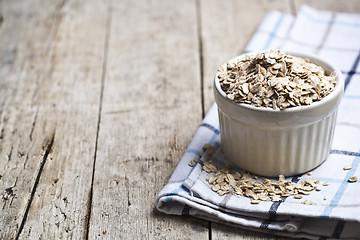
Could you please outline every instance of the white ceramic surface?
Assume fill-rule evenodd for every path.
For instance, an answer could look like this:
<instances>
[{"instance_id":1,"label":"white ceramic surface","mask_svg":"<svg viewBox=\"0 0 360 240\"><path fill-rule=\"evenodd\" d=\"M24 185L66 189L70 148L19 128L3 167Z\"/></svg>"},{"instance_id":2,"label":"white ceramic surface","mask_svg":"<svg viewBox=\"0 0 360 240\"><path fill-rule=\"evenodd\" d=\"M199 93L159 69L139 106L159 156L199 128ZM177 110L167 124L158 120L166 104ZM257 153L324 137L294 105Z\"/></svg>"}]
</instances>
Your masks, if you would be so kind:
<instances>
[{"instance_id":1,"label":"white ceramic surface","mask_svg":"<svg viewBox=\"0 0 360 240\"><path fill-rule=\"evenodd\" d=\"M317 56L293 52L286 52L292 55L308 59L312 62L323 67L328 74L335 70L337 78L335 90L320 101L312 103L311 105L294 107L282 110L269 108L257 107L242 103L236 103L228 99L225 93L221 88L218 79L218 71L216 74L214 84L214 95L218 108L222 146L225 156L234 164L240 168L259 175L274 177L280 175L291 176L303 173L313 169L326 160L329 154L332 143L337 113L337 109L343 94L344 82L341 72L333 66Z\"/></svg>"}]
</instances>

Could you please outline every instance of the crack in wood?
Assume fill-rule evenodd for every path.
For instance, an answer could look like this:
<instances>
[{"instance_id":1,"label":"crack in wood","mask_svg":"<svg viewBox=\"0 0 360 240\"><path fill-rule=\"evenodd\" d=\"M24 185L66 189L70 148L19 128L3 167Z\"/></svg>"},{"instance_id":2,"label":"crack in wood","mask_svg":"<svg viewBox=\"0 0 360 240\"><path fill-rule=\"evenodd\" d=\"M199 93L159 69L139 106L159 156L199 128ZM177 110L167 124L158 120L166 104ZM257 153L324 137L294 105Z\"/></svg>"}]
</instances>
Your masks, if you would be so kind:
<instances>
[{"instance_id":1,"label":"crack in wood","mask_svg":"<svg viewBox=\"0 0 360 240\"><path fill-rule=\"evenodd\" d=\"M34 119L32 123L32 127L29 135L30 141L32 141L32 137L36 122L38 115L38 110L37 108L36 113L34 117Z\"/></svg>"},{"instance_id":2,"label":"crack in wood","mask_svg":"<svg viewBox=\"0 0 360 240\"><path fill-rule=\"evenodd\" d=\"M9 153L7 156L8 163L11 159L13 150L13 146L12 145Z\"/></svg>"},{"instance_id":3,"label":"crack in wood","mask_svg":"<svg viewBox=\"0 0 360 240\"><path fill-rule=\"evenodd\" d=\"M29 154L27 152L26 155L23 165L23 169L25 169L29 158Z\"/></svg>"},{"instance_id":4,"label":"crack in wood","mask_svg":"<svg viewBox=\"0 0 360 240\"><path fill-rule=\"evenodd\" d=\"M127 215L131 214L130 213L130 208L131 204L130 197L130 185L129 180L127 176L125 176L125 186L127 194Z\"/></svg>"},{"instance_id":5,"label":"crack in wood","mask_svg":"<svg viewBox=\"0 0 360 240\"><path fill-rule=\"evenodd\" d=\"M202 29L201 8L201 0L196 0L196 23L197 27L198 45L199 56L200 80L201 102L202 118L206 117L205 116L205 109L204 88L204 67L203 46ZM212 234L211 221L209 221L208 224L208 236L209 240L213 239L212 238Z\"/></svg>"},{"instance_id":6,"label":"crack in wood","mask_svg":"<svg viewBox=\"0 0 360 240\"><path fill-rule=\"evenodd\" d=\"M3 192L0 196L1 196L1 200L4 202L2 210L4 210L5 207L8 200L10 200L9 207L11 206L14 199L15 197L16 199L16 195L13 190L13 188L16 186L18 178L17 176L13 185L11 187L5 188L5 192Z\"/></svg>"},{"instance_id":7,"label":"crack in wood","mask_svg":"<svg viewBox=\"0 0 360 240\"><path fill-rule=\"evenodd\" d=\"M46 77L50 78L50 77L54 71L54 67L55 65L53 59L56 56L53 54L51 54L55 41L54 41L58 33L59 27L63 17L63 14L61 14L61 11L64 7L67 2L67 0L63 0L57 7L55 12L54 15L54 20L47 40L45 46L44 51L44 55L51 58L50 65L50 69L48 72L48 76ZM34 104L36 96L37 96L39 89L40 85L41 85L39 80L40 78L40 74L37 74L37 76L35 81L36 87L35 85L35 90L32 95L32 103ZM36 120L35 118L34 123ZM32 135L29 136L32 137Z\"/></svg>"},{"instance_id":8,"label":"crack in wood","mask_svg":"<svg viewBox=\"0 0 360 240\"><path fill-rule=\"evenodd\" d=\"M297 11L295 4L295 0L290 0L288 1L291 14L295 16Z\"/></svg>"},{"instance_id":9,"label":"crack in wood","mask_svg":"<svg viewBox=\"0 0 360 240\"><path fill-rule=\"evenodd\" d=\"M88 197L87 206L87 212L85 218L84 233L83 238L87 240L89 237L89 232L91 216L92 208L93 195L93 191L95 172L95 168L97 156L97 152L99 135L101 119L102 112L102 108L104 89L106 72L107 66L108 51L109 47L110 33L112 17L112 6L110 5L108 9L105 38L104 45L104 51L102 71L101 80L101 85L98 116L96 136L95 142L94 155L91 182L90 189Z\"/></svg>"},{"instance_id":10,"label":"crack in wood","mask_svg":"<svg viewBox=\"0 0 360 240\"><path fill-rule=\"evenodd\" d=\"M45 151L39 166L33 186L29 197L26 205L24 213L22 218L16 235L15 240L19 239L20 236L27 218L27 216L29 212L37 187L45 164L48 158L54 143L55 135L55 131L54 131L47 140L45 146Z\"/></svg>"},{"instance_id":11,"label":"crack in wood","mask_svg":"<svg viewBox=\"0 0 360 240\"><path fill-rule=\"evenodd\" d=\"M3 126L0 132L0 139L3 139L4 138L4 134L5 130L8 120L8 116L5 116L3 119L2 124L3 122Z\"/></svg>"},{"instance_id":12,"label":"crack in wood","mask_svg":"<svg viewBox=\"0 0 360 240\"><path fill-rule=\"evenodd\" d=\"M197 29L198 43L199 61L200 67L199 65L200 71L200 81L201 101L202 117L203 119L205 115L204 96L204 75L203 56L202 28L201 13L201 5L200 0L196 0L196 23Z\"/></svg>"},{"instance_id":13,"label":"crack in wood","mask_svg":"<svg viewBox=\"0 0 360 240\"><path fill-rule=\"evenodd\" d=\"M0 26L1 28L3 21L4 23L4 18L2 14L0 12Z\"/></svg>"}]
</instances>

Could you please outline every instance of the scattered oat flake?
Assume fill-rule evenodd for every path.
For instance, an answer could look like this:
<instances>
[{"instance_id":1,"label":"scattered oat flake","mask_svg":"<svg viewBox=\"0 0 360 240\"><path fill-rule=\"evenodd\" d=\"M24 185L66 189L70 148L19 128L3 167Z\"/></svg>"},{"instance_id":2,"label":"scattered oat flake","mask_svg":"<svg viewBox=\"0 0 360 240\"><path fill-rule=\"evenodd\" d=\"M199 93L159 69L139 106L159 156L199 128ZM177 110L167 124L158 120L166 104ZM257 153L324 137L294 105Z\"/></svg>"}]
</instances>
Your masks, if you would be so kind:
<instances>
[{"instance_id":1,"label":"scattered oat flake","mask_svg":"<svg viewBox=\"0 0 360 240\"><path fill-rule=\"evenodd\" d=\"M201 161L197 158L193 158L195 159L193 160L195 163L199 163Z\"/></svg>"},{"instance_id":2,"label":"scattered oat flake","mask_svg":"<svg viewBox=\"0 0 360 240\"><path fill-rule=\"evenodd\" d=\"M348 179L348 181L352 183L355 182L357 182L358 178L359 177L354 176Z\"/></svg>"},{"instance_id":3,"label":"scattered oat flake","mask_svg":"<svg viewBox=\"0 0 360 240\"><path fill-rule=\"evenodd\" d=\"M325 196L324 195L323 200L327 200L327 197Z\"/></svg>"},{"instance_id":4,"label":"scattered oat flake","mask_svg":"<svg viewBox=\"0 0 360 240\"><path fill-rule=\"evenodd\" d=\"M302 197L302 195L295 195L294 198L297 199L301 199Z\"/></svg>"},{"instance_id":5,"label":"scattered oat flake","mask_svg":"<svg viewBox=\"0 0 360 240\"><path fill-rule=\"evenodd\" d=\"M307 175L311 176L312 174L312 172L308 172Z\"/></svg>"},{"instance_id":6,"label":"scattered oat flake","mask_svg":"<svg viewBox=\"0 0 360 240\"><path fill-rule=\"evenodd\" d=\"M343 169L344 170L350 170L352 167L352 165L346 165L348 166L344 166Z\"/></svg>"},{"instance_id":7,"label":"scattered oat flake","mask_svg":"<svg viewBox=\"0 0 360 240\"><path fill-rule=\"evenodd\" d=\"M192 167L196 164L192 161L191 161L187 164L191 167Z\"/></svg>"},{"instance_id":8,"label":"scattered oat flake","mask_svg":"<svg viewBox=\"0 0 360 240\"><path fill-rule=\"evenodd\" d=\"M257 199L252 199L251 202L251 204L259 204L261 201Z\"/></svg>"},{"instance_id":9,"label":"scattered oat flake","mask_svg":"<svg viewBox=\"0 0 360 240\"><path fill-rule=\"evenodd\" d=\"M329 182L325 182L321 185L325 186L329 186L331 184Z\"/></svg>"},{"instance_id":10,"label":"scattered oat flake","mask_svg":"<svg viewBox=\"0 0 360 240\"><path fill-rule=\"evenodd\" d=\"M320 180L310 179L296 183L288 180L282 175L280 175L277 181L257 176L241 170L239 172L234 170L229 166L222 168L218 168L212 161L203 161L203 170L209 174L209 178L205 178L210 185L212 190L221 196L225 194L232 194L238 196L242 196L251 199L252 203L255 204L261 201L270 201L277 202L282 201L282 197L294 196L294 198L300 199L304 195L308 195L317 189L317 184Z\"/></svg>"},{"instance_id":11,"label":"scattered oat flake","mask_svg":"<svg viewBox=\"0 0 360 240\"><path fill-rule=\"evenodd\" d=\"M204 162L203 168L204 170L205 171L209 173L218 171L217 170L217 168L210 162Z\"/></svg>"},{"instance_id":12,"label":"scattered oat flake","mask_svg":"<svg viewBox=\"0 0 360 240\"><path fill-rule=\"evenodd\" d=\"M312 200L307 199L307 201L306 199L303 203L308 205L312 205L313 204Z\"/></svg>"}]
</instances>

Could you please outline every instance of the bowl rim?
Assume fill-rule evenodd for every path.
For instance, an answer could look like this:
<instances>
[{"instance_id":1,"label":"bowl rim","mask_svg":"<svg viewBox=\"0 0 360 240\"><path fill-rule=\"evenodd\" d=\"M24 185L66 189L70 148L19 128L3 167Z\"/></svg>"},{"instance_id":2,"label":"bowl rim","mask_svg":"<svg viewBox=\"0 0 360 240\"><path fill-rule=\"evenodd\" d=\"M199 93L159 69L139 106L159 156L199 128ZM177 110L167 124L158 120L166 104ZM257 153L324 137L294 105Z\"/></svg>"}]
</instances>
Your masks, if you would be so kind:
<instances>
[{"instance_id":1,"label":"bowl rim","mask_svg":"<svg viewBox=\"0 0 360 240\"><path fill-rule=\"evenodd\" d=\"M331 93L320 100L312 103L309 105L304 105L287 108L281 110L280 108L275 109L268 107L259 107L255 106L245 103L238 103L234 101L229 99L226 94L221 88L218 76L219 74L219 68L215 75L214 81L214 85L218 93L227 101L242 108L244 108L255 111L267 113L285 113L283 112L291 113L295 113L304 111L308 111L322 106L336 98L343 93L344 87L344 80L341 71L332 64L317 55L310 53L306 53L294 51L290 51L280 50L282 52L293 56L298 57L309 59L310 62L320 66L325 69L325 72L336 72L336 84L334 89ZM246 55L257 55L261 53L268 51L264 50L262 51L255 51L242 54L230 59L226 62L220 65L226 64L229 62L241 58Z\"/></svg>"}]
</instances>

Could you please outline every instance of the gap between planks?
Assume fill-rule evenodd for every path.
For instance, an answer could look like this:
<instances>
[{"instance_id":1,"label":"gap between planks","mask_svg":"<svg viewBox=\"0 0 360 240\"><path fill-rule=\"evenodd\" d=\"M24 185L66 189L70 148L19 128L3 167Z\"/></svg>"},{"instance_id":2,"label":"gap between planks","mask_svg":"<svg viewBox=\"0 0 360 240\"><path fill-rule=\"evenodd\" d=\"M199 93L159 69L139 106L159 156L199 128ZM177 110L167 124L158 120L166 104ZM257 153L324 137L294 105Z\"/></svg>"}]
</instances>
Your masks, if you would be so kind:
<instances>
[{"instance_id":1,"label":"gap between planks","mask_svg":"<svg viewBox=\"0 0 360 240\"><path fill-rule=\"evenodd\" d=\"M110 33L112 18L112 8L111 4L108 8L108 11L106 25L106 35L104 43L104 54L102 70L101 81L101 87L99 104L99 108L97 126L95 144L94 152L94 156L92 170L91 184L90 189L88 201L88 207L85 222L85 227L84 231L86 240L89 239L89 232L91 216L92 209L93 193L94 178L95 174L95 170L97 155L98 143L99 135L101 120L102 109L104 89L105 79L107 67L107 62L109 45Z\"/></svg>"},{"instance_id":2,"label":"gap between planks","mask_svg":"<svg viewBox=\"0 0 360 240\"><path fill-rule=\"evenodd\" d=\"M197 27L198 45L199 58L200 78L201 104L202 120L205 116L205 112L204 93L204 69L203 60L204 62L203 55L203 46L202 41L203 43L202 32L201 9L201 0L196 0L196 25ZM208 221L208 236L209 240L212 240L212 234L211 221Z\"/></svg>"},{"instance_id":3,"label":"gap between planks","mask_svg":"<svg viewBox=\"0 0 360 240\"><path fill-rule=\"evenodd\" d=\"M55 136L55 130L54 130L47 141L46 141L44 149L45 149L45 152L40 163L40 165L36 174L36 176L34 184L31 190L30 196L29 196L21 222L15 238L15 240L18 240L24 227L30 208L32 202L38 185L43 169L53 145Z\"/></svg>"},{"instance_id":4,"label":"gap between planks","mask_svg":"<svg viewBox=\"0 0 360 240\"><path fill-rule=\"evenodd\" d=\"M25 224L33 200L36 192L37 188L43 169L48 157L52 150L52 147L54 143L56 129L54 129L50 135L50 136L46 141L43 148L45 151L37 171L34 183L31 189L30 195L27 201L23 215L18 229L14 240L18 240L21 234ZM48 39L46 47L44 51L46 55L49 55L51 49L50 44L55 37L57 33L60 22L61 16L59 13L64 6L67 0L63 0L58 6L56 10L56 16ZM36 110L36 114L33 122L31 131L29 137L32 141L32 135L37 118L38 112ZM3 21L3 17L0 14L0 26ZM10 153L12 153L12 148ZM11 158L11 155L8 157Z\"/></svg>"},{"instance_id":5,"label":"gap between planks","mask_svg":"<svg viewBox=\"0 0 360 240\"><path fill-rule=\"evenodd\" d=\"M297 12L297 10L295 4L295 0L288 0L289 10L290 8L290 13L294 16L296 16Z\"/></svg>"},{"instance_id":6,"label":"gap between planks","mask_svg":"<svg viewBox=\"0 0 360 240\"><path fill-rule=\"evenodd\" d=\"M204 80L203 57L202 30L201 11L201 4L200 0L196 0L196 24L197 28L198 44L199 60L200 76L200 80L201 102L202 118L206 117L205 116L204 96Z\"/></svg>"}]
</instances>

